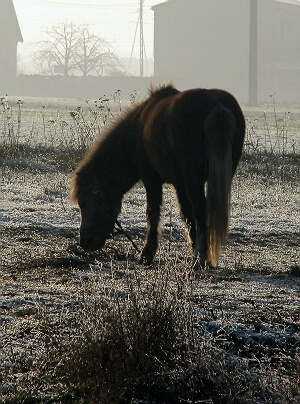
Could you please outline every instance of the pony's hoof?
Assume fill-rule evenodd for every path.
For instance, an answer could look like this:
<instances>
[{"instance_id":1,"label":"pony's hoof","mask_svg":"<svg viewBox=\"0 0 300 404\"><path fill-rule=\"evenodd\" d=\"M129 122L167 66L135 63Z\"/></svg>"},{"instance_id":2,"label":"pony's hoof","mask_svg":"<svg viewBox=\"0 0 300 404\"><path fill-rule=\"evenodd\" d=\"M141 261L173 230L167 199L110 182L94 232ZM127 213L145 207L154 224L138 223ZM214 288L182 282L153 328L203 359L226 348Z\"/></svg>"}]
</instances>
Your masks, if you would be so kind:
<instances>
[{"instance_id":1,"label":"pony's hoof","mask_svg":"<svg viewBox=\"0 0 300 404\"><path fill-rule=\"evenodd\" d=\"M142 253L141 253L139 257L139 264L141 264L145 266L149 266L151 265L153 261L153 257L148 257Z\"/></svg>"},{"instance_id":2,"label":"pony's hoof","mask_svg":"<svg viewBox=\"0 0 300 404\"><path fill-rule=\"evenodd\" d=\"M195 256L193 261L192 268L195 271L201 271L199 270L205 269L209 267L209 265L208 261L204 258L203 258L198 255L196 258Z\"/></svg>"},{"instance_id":3,"label":"pony's hoof","mask_svg":"<svg viewBox=\"0 0 300 404\"><path fill-rule=\"evenodd\" d=\"M153 261L155 255L156 249L154 249L151 245L147 244L146 244L140 254L139 261L139 263L144 265L147 266L151 265Z\"/></svg>"}]
</instances>

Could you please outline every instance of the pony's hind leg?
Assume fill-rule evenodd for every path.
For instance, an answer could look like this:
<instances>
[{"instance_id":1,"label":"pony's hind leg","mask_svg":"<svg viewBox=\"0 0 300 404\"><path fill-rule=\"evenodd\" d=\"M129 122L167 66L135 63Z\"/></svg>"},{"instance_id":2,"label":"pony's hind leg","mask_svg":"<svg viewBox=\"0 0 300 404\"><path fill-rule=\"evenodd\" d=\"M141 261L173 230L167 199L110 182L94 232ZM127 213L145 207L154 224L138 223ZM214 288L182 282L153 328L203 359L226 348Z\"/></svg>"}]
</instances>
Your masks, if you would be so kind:
<instances>
[{"instance_id":1,"label":"pony's hind leg","mask_svg":"<svg viewBox=\"0 0 300 404\"><path fill-rule=\"evenodd\" d=\"M160 212L162 201L162 185L161 181L144 181L145 186L147 194L147 229L146 240L145 245L141 253L139 262L149 266L152 262L156 252L158 244L158 230L160 219Z\"/></svg>"},{"instance_id":2,"label":"pony's hind leg","mask_svg":"<svg viewBox=\"0 0 300 404\"><path fill-rule=\"evenodd\" d=\"M192 206L186 194L184 189L179 187L176 187L177 198L178 200L182 220L185 222L188 230L188 235L190 239L192 246L193 250L195 250L196 239L196 235L195 220L192 209Z\"/></svg>"},{"instance_id":3,"label":"pony's hind leg","mask_svg":"<svg viewBox=\"0 0 300 404\"><path fill-rule=\"evenodd\" d=\"M197 269L205 267L207 264L207 251L208 247L207 242L207 235L206 212L206 199L204 191L204 184L200 185L198 183L198 187L194 186L191 191L189 195L189 199L191 203L194 218L195 222L195 232L194 253L195 259L194 268Z\"/></svg>"}]
</instances>

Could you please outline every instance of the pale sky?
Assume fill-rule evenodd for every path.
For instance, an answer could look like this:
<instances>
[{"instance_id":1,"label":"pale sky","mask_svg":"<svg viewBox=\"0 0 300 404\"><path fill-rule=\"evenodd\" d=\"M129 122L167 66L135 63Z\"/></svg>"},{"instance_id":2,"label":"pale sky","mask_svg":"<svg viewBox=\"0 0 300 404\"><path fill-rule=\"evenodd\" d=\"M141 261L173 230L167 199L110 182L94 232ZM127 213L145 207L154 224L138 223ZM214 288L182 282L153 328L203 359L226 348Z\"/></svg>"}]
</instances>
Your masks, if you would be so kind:
<instances>
[{"instance_id":1,"label":"pale sky","mask_svg":"<svg viewBox=\"0 0 300 404\"><path fill-rule=\"evenodd\" d=\"M39 41L45 39L45 28L59 23L68 22L72 22L76 24L90 24L94 33L111 43L114 53L121 57L130 57L139 14L140 0L13 0L24 41L24 43L19 45L19 54L23 63L23 70L28 70L24 65L29 59L29 54L32 50L31 44ZM144 32L144 39L147 58L153 58L153 15L152 6L167 0L143 0ZM139 30L138 32L134 49L133 57L138 57L139 53Z\"/></svg>"}]
</instances>

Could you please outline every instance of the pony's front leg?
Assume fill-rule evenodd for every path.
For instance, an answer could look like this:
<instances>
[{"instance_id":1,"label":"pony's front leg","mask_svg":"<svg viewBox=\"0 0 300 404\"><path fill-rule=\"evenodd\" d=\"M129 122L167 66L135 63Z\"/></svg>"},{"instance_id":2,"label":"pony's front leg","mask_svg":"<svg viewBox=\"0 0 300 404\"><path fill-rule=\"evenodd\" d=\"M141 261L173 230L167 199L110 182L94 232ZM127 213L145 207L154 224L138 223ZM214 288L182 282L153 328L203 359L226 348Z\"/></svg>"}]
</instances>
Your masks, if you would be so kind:
<instances>
[{"instance_id":1,"label":"pony's front leg","mask_svg":"<svg viewBox=\"0 0 300 404\"><path fill-rule=\"evenodd\" d=\"M144 182L146 188L147 196L147 229L146 240L145 245L141 253L140 258L140 263L144 263L146 265L150 265L152 262L156 252L158 244L158 230L160 218L160 212L162 201L162 184L155 182L156 183L150 182Z\"/></svg>"}]
</instances>

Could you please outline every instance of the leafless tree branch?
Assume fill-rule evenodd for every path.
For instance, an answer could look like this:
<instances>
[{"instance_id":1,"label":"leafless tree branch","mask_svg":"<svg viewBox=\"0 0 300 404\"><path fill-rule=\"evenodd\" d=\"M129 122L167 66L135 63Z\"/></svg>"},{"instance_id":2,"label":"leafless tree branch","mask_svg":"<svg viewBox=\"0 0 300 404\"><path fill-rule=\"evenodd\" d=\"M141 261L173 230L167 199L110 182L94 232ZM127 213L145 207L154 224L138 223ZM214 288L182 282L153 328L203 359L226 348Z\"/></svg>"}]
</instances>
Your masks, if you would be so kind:
<instances>
[{"instance_id":1,"label":"leafless tree branch","mask_svg":"<svg viewBox=\"0 0 300 404\"><path fill-rule=\"evenodd\" d=\"M120 64L116 55L112 52L111 45L105 40L93 34L89 25L77 25L65 22L61 24L55 25L46 29L46 33L49 39L44 41L39 42L39 50L34 53L34 59L42 74L51 75L55 72L55 66L59 66L61 71L66 76L71 74L84 76L93 75L103 75L111 70L116 69Z\"/></svg>"}]
</instances>

